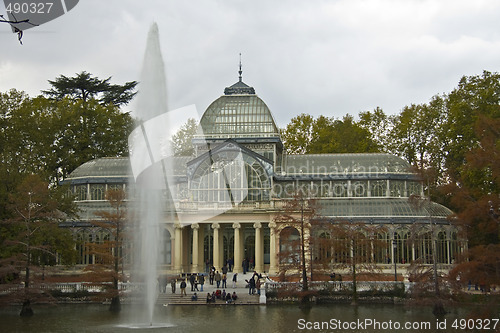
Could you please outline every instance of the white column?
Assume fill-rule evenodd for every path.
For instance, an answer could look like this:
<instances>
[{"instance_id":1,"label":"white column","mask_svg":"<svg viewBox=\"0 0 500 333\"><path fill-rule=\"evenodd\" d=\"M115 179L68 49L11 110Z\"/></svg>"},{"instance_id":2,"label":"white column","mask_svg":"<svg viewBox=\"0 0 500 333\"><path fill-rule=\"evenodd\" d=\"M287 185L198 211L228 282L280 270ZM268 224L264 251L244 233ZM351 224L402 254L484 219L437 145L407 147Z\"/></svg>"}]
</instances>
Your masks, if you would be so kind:
<instances>
[{"instance_id":1,"label":"white column","mask_svg":"<svg viewBox=\"0 0 500 333\"><path fill-rule=\"evenodd\" d=\"M220 227L219 223L214 223L212 224L213 234L214 232L213 239L213 264L216 269L216 270L220 270L222 266L221 264L220 251L219 237L220 231Z\"/></svg>"},{"instance_id":2,"label":"white column","mask_svg":"<svg viewBox=\"0 0 500 333\"><path fill-rule=\"evenodd\" d=\"M174 271L179 273L182 272L182 227L179 223L174 226L175 228L175 243L174 264Z\"/></svg>"},{"instance_id":3,"label":"white column","mask_svg":"<svg viewBox=\"0 0 500 333\"><path fill-rule=\"evenodd\" d=\"M199 236L198 232L199 230L199 223L195 223L191 225L192 231L192 259L191 272L196 273L200 272L199 261Z\"/></svg>"},{"instance_id":4,"label":"white column","mask_svg":"<svg viewBox=\"0 0 500 333\"><path fill-rule=\"evenodd\" d=\"M276 226L277 226L275 222L271 222L269 223L270 233L270 264L269 273L273 275L277 273L278 268L276 264L277 264L276 242Z\"/></svg>"},{"instance_id":5,"label":"white column","mask_svg":"<svg viewBox=\"0 0 500 333\"><path fill-rule=\"evenodd\" d=\"M255 229L255 270L260 273L263 272L264 268L263 261L263 248L262 229L262 225L260 222L256 222L253 226Z\"/></svg>"},{"instance_id":6,"label":"white column","mask_svg":"<svg viewBox=\"0 0 500 333\"><path fill-rule=\"evenodd\" d=\"M242 249L241 238L241 227L240 223L235 222L232 226L234 230L234 266L233 271L237 273L241 273L243 271L242 269L242 265L243 255L241 249Z\"/></svg>"},{"instance_id":7,"label":"white column","mask_svg":"<svg viewBox=\"0 0 500 333\"><path fill-rule=\"evenodd\" d=\"M204 225L201 225L199 229L198 230L198 263L200 272L204 272L206 264L205 266L204 252L204 248L205 230Z\"/></svg>"}]
</instances>

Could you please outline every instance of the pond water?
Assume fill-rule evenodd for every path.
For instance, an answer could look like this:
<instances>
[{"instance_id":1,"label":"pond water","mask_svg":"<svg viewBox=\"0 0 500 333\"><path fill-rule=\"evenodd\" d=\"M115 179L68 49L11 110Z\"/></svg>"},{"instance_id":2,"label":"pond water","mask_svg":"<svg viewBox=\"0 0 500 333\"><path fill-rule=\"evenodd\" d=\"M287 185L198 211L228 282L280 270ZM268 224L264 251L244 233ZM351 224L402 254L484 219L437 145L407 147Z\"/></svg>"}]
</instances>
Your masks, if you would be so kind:
<instances>
[{"instance_id":1,"label":"pond water","mask_svg":"<svg viewBox=\"0 0 500 333\"><path fill-rule=\"evenodd\" d=\"M385 305L364 305L356 307L348 305L331 304L333 305L316 305L308 309L302 309L294 305L242 306L223 305L219 306L159 306L155 308L153 324L135 322L132 307L124 306L121 314L110 314L105 305L79 305L35 306L35 316L28 318L20 318L18 308L0 308L0 332L140 332L145 331L181 333L194 332L393 332L399 330L403 332L459 332L461 327L451 327L455 321L458 326L467 316L468 310L452 308L444 318L437 321L428 307L407 308L403 306Z\"/></svg>"}]
</instances>

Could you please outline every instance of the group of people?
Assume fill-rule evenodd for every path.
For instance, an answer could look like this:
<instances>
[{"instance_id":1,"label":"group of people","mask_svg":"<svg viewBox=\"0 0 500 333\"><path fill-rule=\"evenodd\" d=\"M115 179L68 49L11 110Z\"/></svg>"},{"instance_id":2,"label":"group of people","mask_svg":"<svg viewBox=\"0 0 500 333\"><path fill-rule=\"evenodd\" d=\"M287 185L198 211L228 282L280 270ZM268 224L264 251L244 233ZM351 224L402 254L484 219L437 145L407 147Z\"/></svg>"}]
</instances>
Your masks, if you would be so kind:
<instances>
[{"instance_id":1,"label":"group of people","mask_svg":"<svg viewBox=\"0 0 500 333\"><path fill-rule=\"evenodd\" d=\"M234 290L232 294L223 290L218 289L215 291L211 293L213 294L207 293L206 304L212 303L216 303L216 300L219 299L226 302L226 304L232 303L236 301L238 297L235 291Z\"/></svg>"},{"instance_id":2,"label":"group of people","mask_svg":"<svg viewBox=\"0 0 500 333\"><path fill-rule=\"evenodd\" d=\"M191 286L191 290L192 292L197 291L203 291L203 287L205 282L205 278L203 274L198 274L194 273L196 274L191 274L189 277L189 282ZM186 279L182 279L180 284L181 296L187 295L186 290L187 286ZM176 287L177 279L173 278L170 283L172 292L173 294L176 293ZM165 284L160 284L160 292L166 292L166 278L165 280ZM162 277L158 280L163 282L163 281ZM200 287L200 289L198 289L198 284Z\"/></svg>"},{"instance_id":3,"label":"group of people","mask_svg":"<svg viewBox=\"0 0 500 333\"><path fill-rule=\"evenodd\" d=\"M208 276L210 285L214 285L215 283L217 289L211 293L207 293L206 303L215 303L217 299L230 303L236 301L237 297L235 290L231 295L230 291L226 293L229 265L224 265L219 272L213 265L209 270ZM188 276L188 278L182 278L179 284L181 296L187 296L188 281L191 287L191 292L195 293L191 295L191 301L198 301L198 296L197 292L203 292L203 288L205 283L205 275L194 273ZM254 271L253 276L244 282L246 282L246 286L249 290L249 295L261 295L262 276ZM160 290L160 292L166 293L167 280L167 276L160 276L158 279ZM172 278L170 282L172 293L176 293L177 278ZM234 273L232 276L232 287L236 288L237 285L238 273Z\"/></svg>"},{"instance_id":4,"label":"group of people","mask_svg":"<svg viewBox=\"0 0 500 333\"><path fill-rule=\"evenodd\" d=\"M234 263L234 262L233 258L230 258L226 260L224 265L230 273L231 272L233 271ZM205 263L205 272L208 273L215 267L211 266L210 265L210 261L207 259Z\"/></svg>"},{"instance_id":5,"label":"group of people","mask_svg":"<svg viewBox=\"0 0 500 333\"><path fill-rule=\"evenodd\" d=\"M214 281L218 289L219 288L227 288L227 274L229 270L229 266L228 265L224 265L221 270L222 274L213 266L210 268L209 273L209 281L210 285L214 285ZM232 279L232 287L236 289L237 277L237 273L234 273Z\"/></svg>"},{"instance_id":6,"label":"group of people","mask_svg":"<svg viewBox=\"0 0 500 333\"><path fill-rule=\"evenodd\" d=\"M257 273L255 270L251 278L245 281L247 284L248 289L249 287L249 295L253 295L256 294L260 296L261 292L261 288L262 284L261 279L262 279L262 275Z\"/></svg>"}]
</instances>

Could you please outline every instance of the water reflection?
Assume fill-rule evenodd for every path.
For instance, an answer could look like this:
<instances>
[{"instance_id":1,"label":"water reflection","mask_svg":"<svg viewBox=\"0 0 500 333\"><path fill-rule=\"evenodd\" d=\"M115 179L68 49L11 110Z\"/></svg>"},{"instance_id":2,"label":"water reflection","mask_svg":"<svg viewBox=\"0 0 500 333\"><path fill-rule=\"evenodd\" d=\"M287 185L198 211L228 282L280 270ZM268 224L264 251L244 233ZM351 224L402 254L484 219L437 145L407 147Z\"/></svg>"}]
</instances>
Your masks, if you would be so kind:
<instances>
[{"instance_id":1,"label":"water reflection","mask_svg":"<svg viewBox=\"0 0 500 333\"><path fill-rule=\"evenodd\" d=\"M402 326L406 323L429 323L431 329L425 332L457 332L451 326L452 320L466 318L468 311L463 308L454 308L446 317L447 329L436 329L437 323L429 308L406 308L402 306L384 305L365 305L361 306L341 305L315 306L307 310L294 306L186 306L155 307L153 327L146 323L134 323L130 321L134 317L133 308L125 306L121 314L110 314L105 305L64 305L60 306L39 306L35 308L35 315L31 318L21 318L18 314L19 308L0 309L0 332L130 332L133 328L135 332L147 331L180 333L191 332L308 332L388 332L387 326L380 329L361 326L342 329L342 323L361 323L371 320L385 325L398 323ZM412 329L419 333L425 329Z\"/></svg>"}]
</instances>

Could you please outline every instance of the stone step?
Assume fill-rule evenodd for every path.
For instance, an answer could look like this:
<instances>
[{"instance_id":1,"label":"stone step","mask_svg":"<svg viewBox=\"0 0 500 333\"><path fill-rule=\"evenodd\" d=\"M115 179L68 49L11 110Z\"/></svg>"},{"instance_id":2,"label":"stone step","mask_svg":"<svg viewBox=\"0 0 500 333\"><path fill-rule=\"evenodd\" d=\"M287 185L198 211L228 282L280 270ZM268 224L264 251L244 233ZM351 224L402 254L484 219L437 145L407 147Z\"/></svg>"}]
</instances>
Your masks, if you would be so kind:
<instances>
[{"instance_id":1,"label":"stone step","mask_svg":"<svg viewBox=\"0 0 500 333\"><path fill-rule=\"evenodd\" d=\"M174 294L169 293L165 294L163 293L158 296L157 300L157 304L166 305L206 305L206 294L198 294L198 301L192 301L191 298L192 295L182 296L178 293ZM259 296L255 295L249 295L245 293L238 295L238 299L232 304L239 305L259 305ZM226 302L218 299L215 304L220 305L226 304Z\"/></svg>"}]
</instances>

